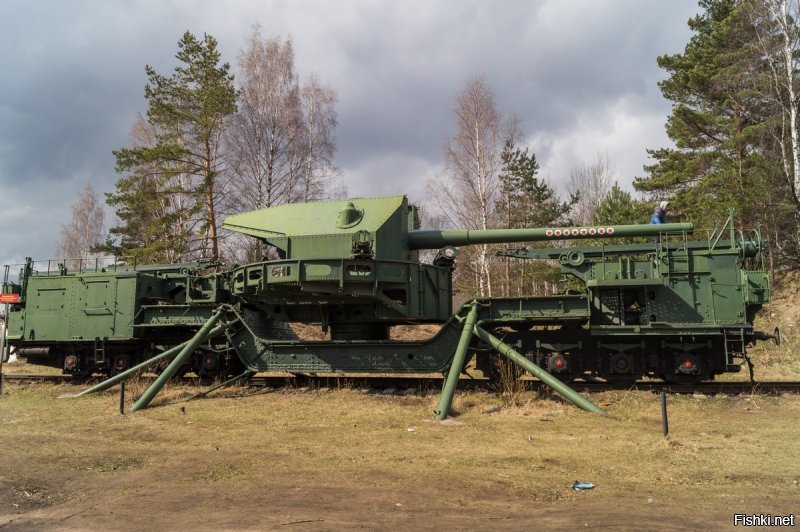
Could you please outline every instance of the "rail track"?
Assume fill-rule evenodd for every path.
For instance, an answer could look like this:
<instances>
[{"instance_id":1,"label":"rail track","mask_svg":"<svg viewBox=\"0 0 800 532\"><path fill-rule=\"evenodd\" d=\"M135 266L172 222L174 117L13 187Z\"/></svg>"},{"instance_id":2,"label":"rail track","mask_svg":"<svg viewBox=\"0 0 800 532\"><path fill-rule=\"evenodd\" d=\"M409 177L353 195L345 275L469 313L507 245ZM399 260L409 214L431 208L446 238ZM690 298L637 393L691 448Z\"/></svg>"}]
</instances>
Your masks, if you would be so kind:
<instances>
[{"instance_id":1,"label":"rail track","mask_svg":"<svg viewBox=\"0 0 800 532\"><path fill-rule=\"evenodd\" d=\"M259 389L324 389L347 388L368 389L377 393L394 394L413 392L440 392L444 378L437 376L374 376L356 375L342 376L295 374L291 375L256 375L247 382L248 387ZM624 386L612 383L575 381L569 385L580 393L592 393L616 390L666 391L675 394L733 395L748 394L773 395L787 393L800 393L800 382L780 381L768 381L752 383L744 381L728 382L713 382L694 384L674 384L652 381L643 381ZM69 375L13 374L3 374L4 382L11 384L68 384L83 386L100 379L76 379ZM493 390L493 385L488 380L463 378L459 382L458 389L472 389ZM210 385L205 381L192 377L185 377L177 380L183 384L200 387ZM530 390L550 390L539 380L524 380Z\"/></svg>"}]
</instances>

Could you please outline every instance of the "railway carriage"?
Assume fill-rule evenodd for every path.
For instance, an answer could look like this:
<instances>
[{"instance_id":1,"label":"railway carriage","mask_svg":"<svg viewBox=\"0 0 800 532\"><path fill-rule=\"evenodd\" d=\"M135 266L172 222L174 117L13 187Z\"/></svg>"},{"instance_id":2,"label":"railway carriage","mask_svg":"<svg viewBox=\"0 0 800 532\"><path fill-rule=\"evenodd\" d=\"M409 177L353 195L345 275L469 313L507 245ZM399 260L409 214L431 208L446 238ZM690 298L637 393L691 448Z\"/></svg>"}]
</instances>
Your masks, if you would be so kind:
<instances>
[{"instance_id":1,"label":"railway carriage","mask_svg":"<svg viewBox=\"0 0 800 532\"><path fill-rule=\"evenodd\" d=\"M501 337L525 357L562 380L598 377L627 384L645 375L671 381L699 381L739 370L754 342L780 336L753 329L755 314L770 298L770 281L764 269L764 245L757 230L746 236L734 230L731 221L707 238L693 238L691 224L638 225L486 230L420 230L416 208L402 196L286 205L228 217L223 227L258 239L275 249L278 258L221 271L209 261L169 265L113 265L91 268L40 267L28 259L16 281L6 280L1 291L15 300L9 311L8 343L24 352L42 354L36 359L77 375L118 372L192 339L210 320L223 324L199 341L180 371L206 376L263 371L387 373L449 372L465 323L472 320L476 331L465 348L485 374L493 375L497 367L494 349L477 332L479 327ZM506 249L498 254L520 260L547 260L559 265L564 278L564 294L550 296L475 299L453 312L452 272L457 263L457 246L522 242L561 242L562 247ZM429 340L413 342L390 339L391 325L441 323L441 331ZM287 325L292 322L316 324L331 333L326 341L299 340ZM431 264L420 263L418 251L428 249L440 250ZM637 244L601 244L608 239L639 239ZM597 245L577 246L582 239Z\"/></svg>"}]
</instances>

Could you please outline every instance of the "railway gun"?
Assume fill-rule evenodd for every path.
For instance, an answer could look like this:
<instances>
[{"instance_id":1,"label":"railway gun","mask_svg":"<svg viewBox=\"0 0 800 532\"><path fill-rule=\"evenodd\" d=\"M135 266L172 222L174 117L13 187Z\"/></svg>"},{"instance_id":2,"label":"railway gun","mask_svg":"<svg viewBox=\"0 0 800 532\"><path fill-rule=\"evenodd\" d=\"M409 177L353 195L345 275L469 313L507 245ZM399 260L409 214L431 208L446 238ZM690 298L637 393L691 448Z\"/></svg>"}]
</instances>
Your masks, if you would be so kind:
<instances>
[{"instance_id":1,"label":"railway gun","mask_svg":"<svg viewBox=\"0 0 800 532\"><path fill-rule=\"evenodd\" d=\"M206 377L245 376L268 371L315 373L445 373L451 389L469 358L487 375L494 375L499 354L556 386L575 377L599 377L625 383L647 374L669 380L705 380L728 371L738 371L749 344L775 336L753 330L752 317L770 297L769 280L763 269L763 245L757 233L721 239L721 233L707 240L689 240L692 224L676 224L480 230L420 230L417 209L402 196L285 205L227 217L222 227L258 239L275 250L278 258L222 270L209 261L172 265L116 266L84 271L37 271L29 259L16 282L5 280L2 293L19 295L9 312L8 343L19 349L45 350L43 360L76 375L127 375L133 366L153 366L167 377L191 371ZM602 239L606 238L651 238L659 241L645 244L506 249L499 254L521 260L542 259L557 261L573 288L560 295L473 299L454 311L452 279L459 245ZM438 334L424 341L391 340L390 327L408 324L442 324ZM290 323L316 324L328 333L328 340L299 340ZM440 250L430 265L419 261L419 250Z\"/></svg>"},{"instance_id":2,"label":"railway gun","mask_svg":"<svg viewBox=\"0 0 800 532\"><path fill-rule=\"evenodd\" d=\"M564 281L581 299L580 305L588 311L584 319L575 325L552 321L536 332L514 331L506 335L506 340L520 345L532 360L567 381L582 375L595 375L624 384L635 381L644 375L672 382L689 383L709 380L720 374L740 371L743 362L748 360L747 349L759 340L780 339L778 330L771 334L755 330L753 324L757 311L771 298L769 279L764 267L763 244L757 231L745 237L731 229L726 240L721 230L707 240L688 240L685 235L646 243L560 248L524 248L500 251L497 255L524 260L552 260L559 265ZM730 217L725 226L733 226Z\"/></svg>"}]
</instances>

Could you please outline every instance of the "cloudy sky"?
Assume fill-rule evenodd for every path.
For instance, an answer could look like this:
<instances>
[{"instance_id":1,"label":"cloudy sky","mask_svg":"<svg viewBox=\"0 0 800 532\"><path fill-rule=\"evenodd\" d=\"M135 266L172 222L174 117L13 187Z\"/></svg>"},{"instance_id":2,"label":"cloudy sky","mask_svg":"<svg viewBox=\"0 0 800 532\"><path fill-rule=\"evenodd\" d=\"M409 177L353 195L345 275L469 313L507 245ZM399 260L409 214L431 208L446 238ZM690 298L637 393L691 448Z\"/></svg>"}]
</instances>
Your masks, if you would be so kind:
<instances>
[{"instance_id":1,"label":"cloudy sky","mask_svg":"<svg viewBox=\"0 0 800 532\"><path fill-rule=\"evenodd\" d=\"M292 37L295 45L297 69L302 79L313 73L339 92L336 165L352 197L406 193L412 200L422 198L427 183L443 171L442 144L455 131L452 111L456 94L468 78L482 73L494 89L500 109L519 115L527 144L538 157L542 174L561 191L572 167L588 162L597 154L606 154L616 169L620 183L628 187L647 161L646 148L668 145L663 126L671 105L661 97L656 83L665 76L656 65L657 55L682 51L690 36L686 21L699 11L696 0L652 0L348 1L198 1L194 0L54 1L3 0L0 4L0 181L0 264L50 257L56 249L61 225L68 222L71 207L88 181L100 192L113 190L116 179L112 150L129 144L129 130L137 113L146 111L144 66L148 63L164 74L172 71L178 40L184 31L216 36L225 60L233 64L253 24L260 24L266 36Z\"/></svg>"}]
</instances>

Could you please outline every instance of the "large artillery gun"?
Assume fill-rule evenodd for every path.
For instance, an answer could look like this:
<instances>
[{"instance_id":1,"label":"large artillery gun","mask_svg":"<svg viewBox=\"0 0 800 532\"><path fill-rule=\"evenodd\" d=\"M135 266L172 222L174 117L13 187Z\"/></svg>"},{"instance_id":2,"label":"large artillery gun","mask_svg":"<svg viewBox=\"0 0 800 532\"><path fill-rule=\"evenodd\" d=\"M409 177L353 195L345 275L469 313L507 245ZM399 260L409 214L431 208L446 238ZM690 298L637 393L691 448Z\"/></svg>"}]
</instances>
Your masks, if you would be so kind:
<instances>
[{"instance_id":1,"label":"large artillery gun","mask_svg":"<svg viewBox=\"0 0 800 532\"><path fill-rule=\"evenodd\" d=\"M468 358L474 355L478 367L491 376L498 354L541 378L584 409L599 410L560 382L583 376L628 383L645 374L671 380L700 380L738 369L749 345L770 335L754 331L751 321L756 310L769 299L769 281L762 269L744 269L742 258L763 257L762 243L715 237L697 242L689 240L692 224L635 225L475 230L420 230L416 208L402 196L285 205L227 217L224 228L261 240L278 257L216 273L186 272L170 273L168 282L157 272L113 272L82 275L29 276L26 300L15 308L22 311L12 340L21 345L32 336L28 325L36 322L45 302L48 310L66 302L85 324L114 323L114 336L94 336L94 345L138 346L136 355L109 370L117 375L99 388L107 387L144 367L160 364L162 375L135 407L144 408L170 376L192 366L207 374L243 377L265 371L316 373L442 373L448 376L437 415L446 416L459 377ZM645 237L657 242L641 245L506 251L506 257L557 259L566 273L584 282L581 290L545 296L475 298L453 311L452 275L460 245ZM421 341L390 339L391 326L424 323L442 324L435 336ZM67 289L54 301L54 289L70 283L79 296L89 283L97 287L105 312L95 312ZM298 339L286 324L319 324L331 333L325 341ZM440 250L430 265L420 261L420 250ZM57 338L55 346L67 355L74 344ZM39 342L48 337L45 320L33 335ZM69 337L92 341L92 335L72 329ZM123 321L110 318L120 306L129 309ZM161 340L156 353L143 347L154 345L153 338Z\"/></svg>"},{"instance_id":2,"label":"large artillery gun","mask_svg":"<svg viewBox=\"0 0 800 532\"><path fill-rule=\"evenodd\" d=\"M770 281L765 266L765 245L757 229L745 235L734 229L732 212L725 224L704 239L692 240L682 237L635 243L562 248L522 248L499 251L497 255L525 260L549 260L559 264L565 285L588 301L590 315L586 325L569 336L554 327L531 334L510 333L506 339L519 345L540 365L567 380L591 372L612 381L633 382L644 374L667 381L694 382L711 379L720 374L739 371L746 361L753 380L753 367L746 350L758 341L771 339L780 344L780 330L769 333L756 330L754 324L757 312L771 299Z\"/></svg>"},{"instance_id":3,"label":"large artillery gun","mask_svg":"<svg viewBox=\"0 0 800 532\"><path fill-rule=\"evenodd\" d=\"M286 205L230 216L224 221L223 228L255 237L278 251L279 259L246 265L232 271L231 291L241 301L262 311L265 318L293 322L316 323L330 329L332 340L374 341L388 340L390 325L446 322L453 314L452 272L457 253L455 248L468 245L641 236L691 232L691 224L642 225L589 227L470 230L420 230L416 206L409 204L404 195ZM431 265L419 262L419 250L436 250L440 251Z\"/></svg>"}]
</instances>

